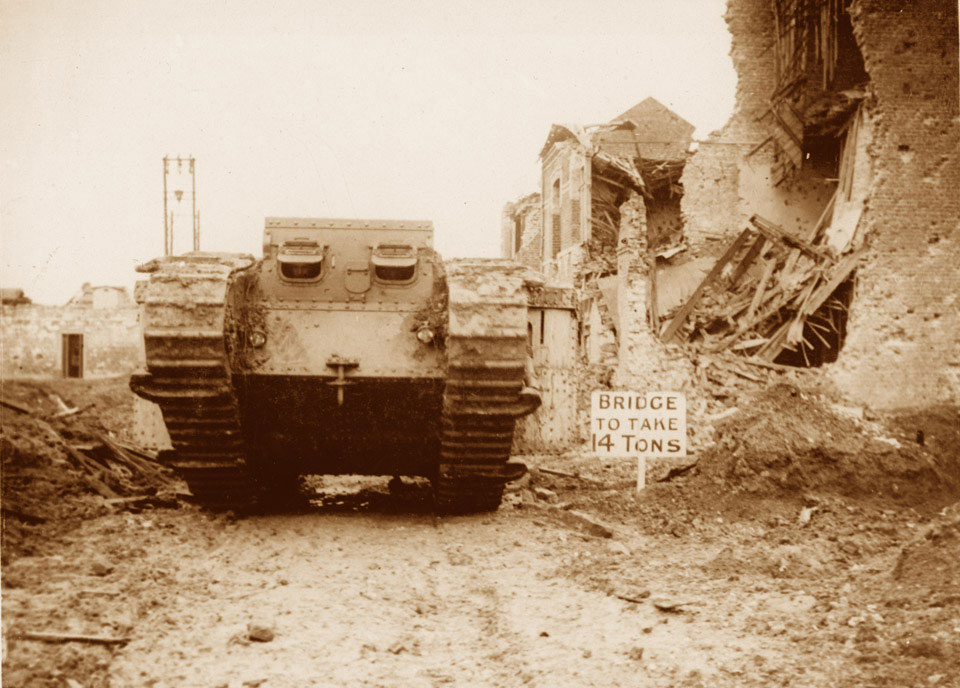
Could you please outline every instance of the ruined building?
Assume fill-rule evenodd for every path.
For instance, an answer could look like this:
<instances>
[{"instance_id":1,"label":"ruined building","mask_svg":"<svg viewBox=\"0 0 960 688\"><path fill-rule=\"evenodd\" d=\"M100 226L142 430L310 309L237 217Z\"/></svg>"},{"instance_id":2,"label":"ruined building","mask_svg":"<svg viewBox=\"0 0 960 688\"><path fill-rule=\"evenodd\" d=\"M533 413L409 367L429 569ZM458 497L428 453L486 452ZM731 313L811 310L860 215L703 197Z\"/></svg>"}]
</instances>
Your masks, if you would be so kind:
<instances>
[{"instance_id":1,"label":"ruined building","mask_svg":"<svg viewBox=\"0 0 960 688\"><path fill-rule=\"evenodd\" d=\"M544 273L548 279L576 286L580 294L581 346L589 364L617 364L616 333L620 318L619 304L626 304L628 299L618 299L619 254L629 237L642 231L654 253L674 254L682 242L682 231L679 181L695 127L650 97L607 123L587 126L553 124L541 152L543 194L532 194L504 207L502 234L502 253Z\"/></svg>"},{"instance_id":2,"label":"ruined building","mask_svg":"<svg viewBox=\"0 0 960 688\"><path fill-rule=\"evenodd\" d=\"M793 365L826 365L825 372L849 398L883 408L957 400L960 387L960 322L956 300L960 285L960 192L957 3L947 0L888 2L873 0L730 0L726 18L732 37L732 56L738 75L736 110L720 134L701 144L682 174L684 228L696 252L717 256L747 227L756 229L733 254L727 270L743 264L746 250L756 255L749 268L761 272L753 288L725 301L719 314L736 324L738 354ZM729 294L739 287L723 284Z\"/></svg>"},{"instance_id":3,"label":"ruined building","mask_svg":"<svg viewBox=\"0 0 960 688\"><path fill-rule=\"evenodd\" d=\"M0 350L2 354L2 370L0 374L4 379L57 377L94 378L129 374L137 365L142 349L139 321L139 309L124 287L84 285L64 306L34 304L18 289L5 289L0 324Z\"/></svg>"},{"instance_id":4,"label":"ruined building","mask_svg":"<svg viewBox=\"0 0 960 688\"><path fill-rule=\"evenodd\" d=\"M738 78L736 109L727 125L687 154L692 127L651 98L607 124L582 127L554 125L542 152L542 193L506 206L502 231L504 252L578 289L579 359L585 366L584 386L693 388L718 360L737 366L745 377L751 368L818 367L848 398L880 408L960 400L960 326L957 300L960 289L960 200L957 5L943 0L905 3L858 0L730 0L726 16Z\"/></svg>"}]
</instances>

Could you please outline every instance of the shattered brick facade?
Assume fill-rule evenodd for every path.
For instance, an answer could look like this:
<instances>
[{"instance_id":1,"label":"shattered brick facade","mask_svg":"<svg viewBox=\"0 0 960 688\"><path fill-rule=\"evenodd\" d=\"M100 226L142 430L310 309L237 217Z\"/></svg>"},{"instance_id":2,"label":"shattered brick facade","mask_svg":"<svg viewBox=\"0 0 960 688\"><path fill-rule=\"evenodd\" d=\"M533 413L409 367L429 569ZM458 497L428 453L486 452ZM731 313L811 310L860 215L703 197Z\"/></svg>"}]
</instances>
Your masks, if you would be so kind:
<instances>
[{"instance_id":1,"label":"shattered brick facade","mask_svg":"<svg viewBox=\"0 0 960 688\"><path fill-rule=\"evenodd\" d=\"M539 193L534 193L505 205L502 213L501 226L501 257L512 259L532 269L540 270L541 264L542 223L541 218L541 199Z\"/></svg>"},{"instance_id":2,"label":"shattered brick facade","mask_svg":"<svg viewBox=\"0 0 960 688\"><path fill-rule=\"evenodd\" d=\"M958 117L958 5L951 0L921 0L894 2L872 0L854 3L851 10L854 32L862 52L874 99L870 106L878 125L871 151L873 178L863 218L869 249L858 277L847 344L832 375L844 391L866 402L883 407L911 406L944 401L960 402L960 142L960 121Z\"/></svg>"},{"instance_id":3,"label":"shattered brick facade","mask_svg":"<svg viewBox=\"0 0 960 688\"><path fill-rule=\"evenodd\" d=\"M846 250L860 250L854 292L838 360L824 370L848 398L882 408L960 400L960 325L958 321L960 205L958 166L957 4L944 0L897 2L865 0L827 4L816 0L729 0L726 18L732 37L731 55L738 75L736 109L727 125L705 142L687 164L682 178L684 227L695 254L716 256L755 212L797 237L806 235L825 215L830 232L853 239ZM839 10L835 71L827 71L822 17ZM793 65L785 61L783 48L795 45L783 36L797 25L808 27ZM853 106L840 111L842 128L830 121L831 110L851 97ZM786 12L796 12L793 23L783 21ZM826 200L836 194L835 208ZM792 69L796 80L783 76Z\"/></svg>"}]
</instances>

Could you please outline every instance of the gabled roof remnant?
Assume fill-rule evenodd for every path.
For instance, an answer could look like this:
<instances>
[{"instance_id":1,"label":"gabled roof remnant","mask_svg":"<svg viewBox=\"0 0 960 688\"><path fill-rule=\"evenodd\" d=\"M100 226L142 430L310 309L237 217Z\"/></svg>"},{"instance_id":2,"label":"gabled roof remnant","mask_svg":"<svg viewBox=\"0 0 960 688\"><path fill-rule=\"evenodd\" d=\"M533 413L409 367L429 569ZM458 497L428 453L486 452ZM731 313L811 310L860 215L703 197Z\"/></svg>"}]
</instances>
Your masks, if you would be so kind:
<instances>
[{"instance_id":1,"label":"gabled roof remnant","mask_svg":"<svg viewBox=\"0 0 960 688\"><path fill-rule=\"evenodd\" d=\"M679 125L688 130L690 134L695 130L695 126L661 103L651 96L646 98L612 120L610 122L623 122L628 120L634 123L642 122L651 117L661 117L665 116L671 119L675 124Z\"/></svg>"},{"instance_id":2,"label":"gabled roof remnant","mask_svg":"<svg viewBox=\"0 0 960 688\"><path fill-rule=\"evenodd\" d=\"M541 158L545 157L551 148L559 142L571 140L576 142L586 153L590 154L594 162L598 167L612 169L622 175L638 192L645 193L645 188L643 180L635 167L629 159L624 159L599 150L599 135L607 131L633 129L637 126L632 121L625 122L596 125L582 127L578 125L556 124L552 125L546 141L540 153Z\"/></svg>"}]
</instances>

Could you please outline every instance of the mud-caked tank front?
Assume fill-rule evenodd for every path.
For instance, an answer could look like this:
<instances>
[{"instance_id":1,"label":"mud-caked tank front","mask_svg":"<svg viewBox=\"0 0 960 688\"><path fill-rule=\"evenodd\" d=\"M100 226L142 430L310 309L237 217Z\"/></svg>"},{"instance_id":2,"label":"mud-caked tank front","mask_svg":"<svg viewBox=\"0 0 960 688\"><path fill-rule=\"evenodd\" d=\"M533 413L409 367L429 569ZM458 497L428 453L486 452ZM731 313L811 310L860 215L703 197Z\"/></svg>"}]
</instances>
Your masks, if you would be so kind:
<instances>
[{"instance_id":1,"label":"mud-caked tank front","mask_svg":"<svg viewBox=\"0 0 960 688\"><path fill-rule=\"evenodd\" d=\"M267 218L264 236L264 257L257 267L243 274L230 288L233 331L232 373L239 400L249 463L292 473L347 473L388 475L430 475L436 468L445 364L444 355L437 341L444 326L446 293L442 266L432 249L432 225L428 222L290 219Z\"/></svg>"}]
</instances>

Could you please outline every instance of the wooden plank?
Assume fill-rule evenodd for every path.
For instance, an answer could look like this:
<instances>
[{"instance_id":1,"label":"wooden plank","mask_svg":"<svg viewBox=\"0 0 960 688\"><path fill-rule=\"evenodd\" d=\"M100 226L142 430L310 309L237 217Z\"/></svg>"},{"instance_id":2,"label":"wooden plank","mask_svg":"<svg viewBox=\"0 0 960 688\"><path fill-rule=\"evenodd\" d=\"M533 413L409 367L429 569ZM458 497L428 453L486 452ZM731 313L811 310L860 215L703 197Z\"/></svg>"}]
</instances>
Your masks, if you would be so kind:
<instances>
[{"instance_id":1,"label":"wooden plank","mask_svg":"<svg viewBox=\"0 0 960 688\"><path fill-rule=\"evenodd\" d=\"M29 415L37 415L34 411L10 401L0 398L0 405L15 411L22 414Z\"/></svg>"},{"instance_id":2,"label":"wooden plank","mask_svg":"<svg viewBox=\"0 0 960 688\"><path fill-rule=\"evenodd\" d=\"M802 315L803 309L805 305L809 300L814 290L816 284L816 280L812 280L808 286L803 290L798 298L800 304L798 311L800 314L794 321L788 331L786 339L787 344L791 346L800 342L802 338L806 317Z\"/></svg>"},{"instance_id":3,"label":"wooden plank","mask_svg":"<svg viewBox=\"0 0 960 688\"><path fill-rule=\"evenodd\" d=\"M648 274L649 285L647 297L650 316L650 324L654 334L658 334L660 330L660 324L658 294L657 275L657 260L656 251L653 245L653 240L654 234L652 225L648 224L647 229L647 252Z\"/></svg>"},{"instance_id":4,"label":"wooden plank","mask_svg":"<svg viewBox=\"0 0 960 688\"><path fill-rule=\"evenodd\" d=\"M699 285L688 301L683 305L678 313L672 319L662 337L662 341L668 342L673 339L702 296L705 289L719 277L723 269L737 253L751 235L751 230L746 227L731 244Z\"/></svg>"},{"instance_id":5,"label":"wooden plank","mask_svg":"<svg viewBox=\"0 0 960 688\"><path fill-rule=\"evenodd\" d=\"M84 482L90 487L106 498L116 498L120 496L102 480L104 469L92 459L79 452L69 445L57 431L46 422L38 419L38 423L58 442L80 468L86 469L90 475L83 475Z\"/></svg>"},{"instance_id":6,"label":"wooden plank","mask_svg":"<svg viewBox=\"0 0 960 688\"><path fill-rule=\"evenodd\" d=\"M839 185L825 206L813 227L802 237L811 244L815 242L828 217L832 220L832 215L836 202L839 190ZM796 264L800 254L800 249L795 247L791 251L785 263L783 271L784 276L789 275L793 270Z\"/></svg>"},{"instance_id":7,"label":"wooden plank","mask_svg":"<svg viewBox=\"0 0 960 688\"><path fill-rule=\"evenodd\" d=\"M779 226L757 215L753 215L750 219L751 224L766 235L770 239L784 243L792 247L798 248L809 255L820 260L832 264L837 261L831 256L815 247L808 242L792 235L786 232Z\"/></svg>"},{"instance_id":8,"label":"wooden plank","mask_svg":"<svg viewBox=\"0 0 960 688\"><path fill-rule=\"evenodd\" d=\"M792 294L782 292L775 295L757 315L750 319L745 319L739 324L736 332L724 338L714 347L708 350L713 353L717 353L726 349L740 337L768 318L775 312L781 309L793 298Z\"/></svg>"},{"instance_id":9,"label":"wooden plank","mask_svg":"<svg viewBox=\"0 0 960 688\"><path fill-rule=\"evenodd\" d=\"M771 362L780 354L784 347L784 340L794 319L788 319L779 326L771 336L767 344L762 347L754 356L760 360Z\"/></svg>"},{"instance_id":10,"label":"wooden plank","mask_svg":"<svg viewBox=\"0 0 960 688\"><path fill-rule=\"evenodd\" d=\"M152 465L147 461L135 456L121 447L105 434L99 434L98 438L111 453L116 460L131 469L138 472L150 475L159 476L159 468Z\"/></svg>"},{"instance_id":11,"label":"wooden plank","mask_svg":"<svg viewBox=\"0 0 960 688\"><path fill-rule=\"evenodd\" d=\"M730 279L728 287L732 291L757 257L762 256L766 245L767 239L762 233L758 233L758 235L750 246L745 256L739 264Z\"/></svg>"},{"instance_id":12,"label":"wooden plank","mask_svg":"<svg viewBox=\"0 0 960 688\"><path fill-rule=\"evenodd\" d=\"M28 631L11 634L20 639L54 643L77 642L112 645L113 644L125 644L131 639L126 637L98 636L82 634L36 632Z\"/></svg>"},{"instance_id":13,"label":"wooden plank","mask_svg":"<svg viewBox=\"0 0 960 688\"><path fill-rule=\"evenodd\" d=\"M829 279L822 283L804 302L794 319L787 321L756 356L762 360L773 361L785 347L790 330L796 321L803 321L820 307L855 268L863 251L861 250L847 255L841 262L836 265Z\"/></svg>"},{"instance_id":14,"label":"wooden plank","mask_svg":"<svg viewBox=\"0 0 960 688\"><path fill-rule=\"evenodd\" d=\"M826 301L835 290L850 274L856 267L859 260L865 249L861 249L848 255L837 264L830 277L809 299L801 311L805 316L814 313Z\"/></svg>"},{"instance_id":15,"label":"wooden plank","mask_svg":"<svg viewBox=\"0 0 960 688\"><path fill-rule=\"evenodd\" d=\"M759 305L763 302L766 291L766 286L769 281L777 261L775 257L765 260L762 273L746 315L748 320L752 319Z\"/></svg>"}]
</instances>

